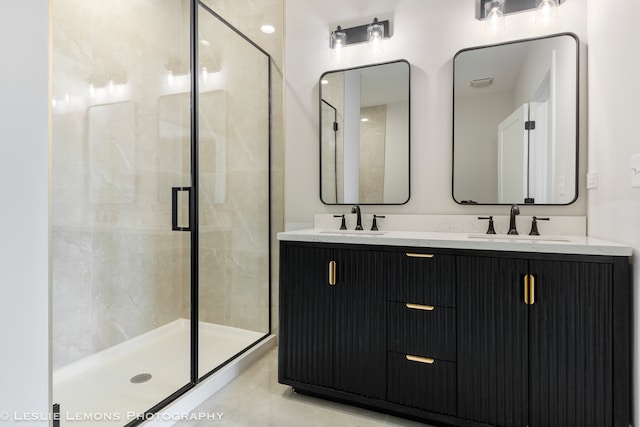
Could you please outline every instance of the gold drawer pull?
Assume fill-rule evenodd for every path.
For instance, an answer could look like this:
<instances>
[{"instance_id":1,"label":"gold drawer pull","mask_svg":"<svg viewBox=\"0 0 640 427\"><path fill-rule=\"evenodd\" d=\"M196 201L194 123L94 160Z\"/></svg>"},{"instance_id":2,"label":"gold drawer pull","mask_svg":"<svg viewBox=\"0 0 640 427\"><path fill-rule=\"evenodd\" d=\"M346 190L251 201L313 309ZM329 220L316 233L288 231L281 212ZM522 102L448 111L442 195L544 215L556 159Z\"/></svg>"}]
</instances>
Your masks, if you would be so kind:
<instances>
[{"instance_id":1,"label":"gold drawer pull","mask_svg":"<svg viewBox=\"0 0 640 427\"><path fill-rule=\"evenodd\" d=\"M414 309L426 311L433 311L435 310L435 306L424 305L409 303L405 303L406 307L410 309Z\"/></svg>"},{"instance_id":2,"label":"gold drawer pull","mask_svg":"<svg viewBox=\"0 0 640 427\"><path fill-rule=\"evenodd\" d=\"M420 356L405 355L406 359L410 361L422 363L427 364L434 364L435 360L432 358L418 357Z\"/></svg>"},{"instance_id":3,"label":"gold drawer pull","mask_svg":"<svg viewBox=\"0 0 640 427\"><path fill-rule=\"evenodd\" d=\"M328 276L329 285L333 286L336 285L336 262L334 261L330 261L329 264L329 278Z\"/></svg>"},{"instance_id":4,"label":"gold drawer pull","mask_svg":"<svg viewBox=\"0 0 640 427\"><path fill-rule=\"evenodd\" d=\"M412 253L406 253L407 258L408 257L419 258L434 258L435 255L434 254L430 254Z\"/></svg>"}]
</instances>

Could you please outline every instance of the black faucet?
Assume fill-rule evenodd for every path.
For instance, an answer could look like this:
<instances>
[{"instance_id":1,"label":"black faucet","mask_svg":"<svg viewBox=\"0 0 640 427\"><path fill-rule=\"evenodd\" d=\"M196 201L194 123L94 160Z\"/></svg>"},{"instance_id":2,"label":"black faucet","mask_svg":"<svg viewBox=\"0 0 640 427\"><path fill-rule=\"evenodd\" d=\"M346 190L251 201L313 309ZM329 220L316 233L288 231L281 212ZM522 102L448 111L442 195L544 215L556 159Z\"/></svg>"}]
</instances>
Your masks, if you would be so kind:
<instances>
[{"instance_id":1,"label":"black faucet","mask_svg":"<svg viewBox=\"0 0 640 427\"><path fill-rule=\"evenodd\" d=\"M518 206L514 204L514 205L511 206L510 215L510 223L509 230L507 234L510 235L517 235L519 234L516 228L516 216L520 214L520 211Z\"/></svg>"},{"instance_id":2,"label":"black faucet","mask_svg":"<svg viewBox=\"0 0 640 427\"><path fill-rule=\"evenodd\" d=\"M355 213L357 216L357 223L355 229L356 230L363 230L362 223L361 215L361 211L359 205L352 206L351 213Z\"/></svg>"}]
</instances>

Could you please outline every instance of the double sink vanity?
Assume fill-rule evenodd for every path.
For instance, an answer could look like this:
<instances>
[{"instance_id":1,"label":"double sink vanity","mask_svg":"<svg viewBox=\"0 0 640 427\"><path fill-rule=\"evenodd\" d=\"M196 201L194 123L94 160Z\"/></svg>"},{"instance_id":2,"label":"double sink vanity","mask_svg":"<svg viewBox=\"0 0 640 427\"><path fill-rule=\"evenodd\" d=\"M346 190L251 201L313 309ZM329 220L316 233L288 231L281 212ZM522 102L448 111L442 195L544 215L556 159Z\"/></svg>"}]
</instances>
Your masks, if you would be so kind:
<instances>
[{"instance_id":1,"label":"double sink vanity","mask_svg":"<svg viewBox=\"0 0 640 427\"><path fill-rule=\"evenodd\" d=\"M353 209L357 217L317 213L313 229L280 233L280 280L279 381L301 392L401 415L437 425L475 427L628 427L630 421L631 313L630 247L586 237L586 217L537 218L519 217L520 234L515 236L517 208L512 206L510 216L497 217L488 224L473 215L383 215L376 224L369 215L360 228L360 208ZM579 40L567 33L462 50L453 57L452 197L460 206L456 212L477 212L479 205L568 205L578 199ZM327 205L402 205L410 199L410 165L421 160L410 158L410 63L398 61L324 73L320 81L320 200ZM545 212L540 207L526 208L530 212Z\"/></svg>"},{"instance_id":2,"label":"double sink vanity","mask_svg":"<svg viewBox=\"0 0 640 427\"><path fill-rule=\"evenodd\" d=\"M629 426L630 382L630 247L582 236L515 236L462 233L310 229L280 233L280 299L279 382L293 386L296 391L347 402L436 424L456 426L625 427Z\"/></svg>"}]
</instances>

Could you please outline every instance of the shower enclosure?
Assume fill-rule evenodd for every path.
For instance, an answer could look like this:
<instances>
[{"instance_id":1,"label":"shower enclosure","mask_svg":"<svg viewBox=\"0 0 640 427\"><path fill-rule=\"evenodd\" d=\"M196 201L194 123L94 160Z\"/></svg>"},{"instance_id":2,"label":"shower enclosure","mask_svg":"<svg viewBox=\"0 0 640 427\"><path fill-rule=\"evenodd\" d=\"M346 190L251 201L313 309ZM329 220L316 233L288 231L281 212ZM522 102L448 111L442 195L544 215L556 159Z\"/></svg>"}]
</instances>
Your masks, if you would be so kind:
<instances>
[{"instance_id":1,"label":"shower enclosure","mask_svg":"<svg viewBox=\"0 0 640 427\"><path fill-rule=\"evenodd\" d=\"M270 56L200 0L52 0L52 202L53 398L60 412L60 425L135 425L268 335L270 327Z\"/></svg>"}]
</instances>

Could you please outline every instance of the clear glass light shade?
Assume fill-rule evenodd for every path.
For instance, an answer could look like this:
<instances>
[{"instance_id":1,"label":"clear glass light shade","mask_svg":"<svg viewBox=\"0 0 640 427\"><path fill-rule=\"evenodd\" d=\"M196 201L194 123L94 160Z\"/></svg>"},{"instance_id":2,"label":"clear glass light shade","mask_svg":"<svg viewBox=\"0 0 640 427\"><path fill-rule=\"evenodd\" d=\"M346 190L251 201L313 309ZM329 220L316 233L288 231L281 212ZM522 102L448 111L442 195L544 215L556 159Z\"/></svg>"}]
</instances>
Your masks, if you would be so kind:
<instances>
[{"instance_id":1,"label":"clear glass light shade","mask_svg":"<svg viewBox=\"0 0 640 427\"><path fill-rule=\"evenodd\" d=\"M384 25L374 22L368 26L367 31L367 37L371 54L376 55L381 53L384 51L382 42L384 38Z\"/></svg>"},{"instance_id":2,"label":"clear glass light shade","mask_svg":"<svg viewBox=\"0 0 640 427\"><path fill-rule=\"evenodd\" d=\"M368 26L367 31L367 38L370 43L375 42L381 41L384 37L384 26L381 24L377 23L373 23Z\"/></svg>"},{"instance_id":3,"label":"clear glass light shade","mask_svg":"<svg viewBox=\"0 0 640 427\"><path fill-rule=\"evenodd\" d=\"M536 13L535 20L536 25L548 25L558 19L558 3L554 0L540 0L536 9Z\"/></svg>"},{"instance_id":4,"label":"clear glass light shade","mask_svg":"<svg viewBox=\"0 0 640 427\"><path fill-rule=\"evenodd\" d=\"M496 0L485 3L485 31L488 32L494 33L505 29L504 4L504 0Z\"/></svg>"},{"instance_id":5,"label":"clear glass light shade","mask_svg":"<svg viewBox=\"0 0 640 427\"><path fill-rule=\"evenodd\" d=\"M332 49L341 49L346 44L347 36L346 38L346 33L337 28L337 30L331 33L331 38L330 45Z\"/></svg>"}]
</instances>

